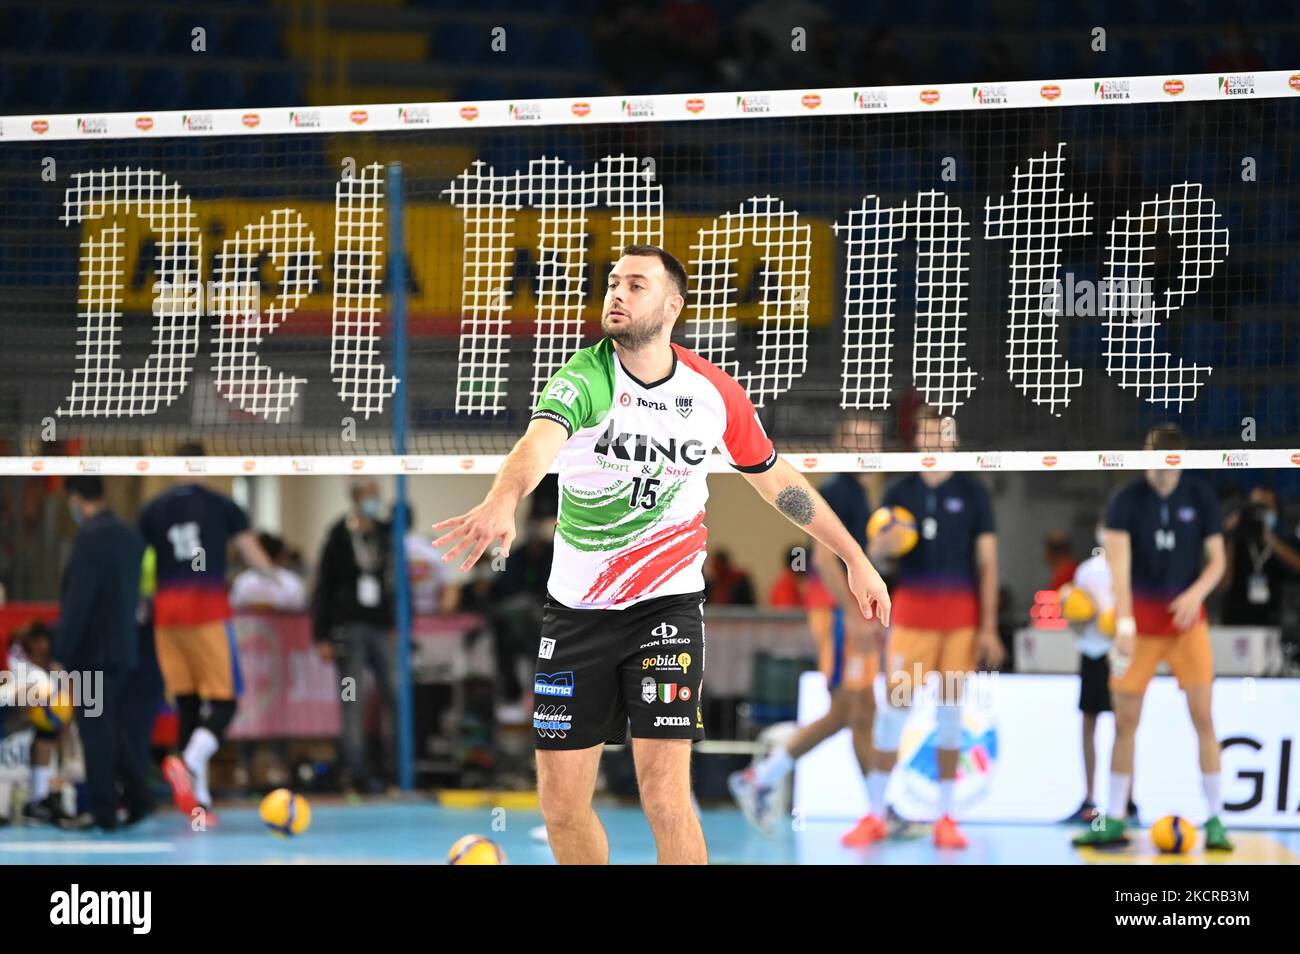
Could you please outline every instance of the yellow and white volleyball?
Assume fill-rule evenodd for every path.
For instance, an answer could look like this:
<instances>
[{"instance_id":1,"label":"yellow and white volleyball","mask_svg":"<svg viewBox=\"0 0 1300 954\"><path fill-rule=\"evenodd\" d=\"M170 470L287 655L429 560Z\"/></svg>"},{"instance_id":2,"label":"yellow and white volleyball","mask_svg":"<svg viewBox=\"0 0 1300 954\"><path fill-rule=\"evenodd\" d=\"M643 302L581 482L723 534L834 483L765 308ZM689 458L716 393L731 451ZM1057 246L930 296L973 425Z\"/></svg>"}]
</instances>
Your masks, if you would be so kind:
<instances>
[{"instance_id":1,"label":"yellow and white volleyball","mask_svg":"<svg viewBox=\"0 0 1300 954\"><path fill-rule=\"evenodd\" d=\"M919 537L915 516L908 510L900 506L878 508L870 517L867 526L868 540L874 541L883 534L882 542L886 553L893 557L901 557L911 551L917 544Z\"/></svg>"},{"instance_id":2,"label":"yellow and white volleyball","mask_svg":"<svg viewBox=\"0 0 1300 954\"><path fill-rule=\"evenodd\" d=\"M483 836L471 834L464 836L455 842L448 854L448 863L452 865L503 865L508 863L504 851L496 844Z\"/></svg>"},{"instance_id":3,"label":"yellow and white volleyball","mask_svg":"<svg viewBox=\"0 0 1300 954\"><path fill-rule=\"evenodd\" d=\"M1089 593L1085 590L1070 583L1066 583L1058 591L1058 598L1062 616L1071 623L1085 623L1093 619L1096 614L1096 606Z\"/></svg>"},{"instance_id":4,"label":"yellow and white volleyball","mask_svg":"<svg viewBox=\"0 0 1300 954\"><path fill-rule=\"evenodd\" d=\"M1186 854L1195 847L1197 839L1197 827L1185 819L1174 814L1160 819L1152 826L1150 833L1152 842L1162 853L1175 854Z\"/></svg>"},{"instance_id":5,"label":"yellow and white volleyball","mask_svg":"<svg viewBox=\"0 0 1300 954\"><path fill-rule=\"evenodd\" d=\"M54 687L48 677L37 670L31 670L28 674L27 690L30 698L34 700L28 707L29 719L36 728L44 732L57 732L69 725L73 718L74 708L72 697L62 688Z\"/></svg>"},{"instance_id":6,"label":"yellow and white volleyball","mask_svg":"<svg viewBox=\"0 0 1300 954\"><path fill-rule=\"evenodd\" d=\"M1103 635L1113 638L1115 634L1116 626L1116 618L1114 609L1110 608L1103 611L1098 618L1098 628Z\"/></svg>"},{"instance_id":7,"label":"yellow and white volleyball","mask_svg":"<svg viewBox=\"0 0 1300 954\"><path fill-rule=\"evenodd\" d=\"M306 831L311 824L311 808L306 798L287 789L282 788L273 791L266 795L260 804L259 815L262 821L269 830L282 837L296 836Z\"/></svg>"}]
</instances>

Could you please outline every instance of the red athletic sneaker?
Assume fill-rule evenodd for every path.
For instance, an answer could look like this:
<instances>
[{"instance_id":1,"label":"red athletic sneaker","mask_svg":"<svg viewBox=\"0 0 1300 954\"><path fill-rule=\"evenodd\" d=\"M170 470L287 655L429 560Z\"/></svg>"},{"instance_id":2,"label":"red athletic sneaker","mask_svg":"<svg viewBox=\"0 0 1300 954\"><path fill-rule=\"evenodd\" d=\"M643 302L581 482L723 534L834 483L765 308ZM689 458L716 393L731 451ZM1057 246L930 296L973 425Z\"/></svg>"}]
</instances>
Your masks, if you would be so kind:
<instances>
[{"instance_id":1,"label":"red athletic sneaker","mask_svg":"<svg viewBox=\"0 0 1300 954\"><path fill-rule=\"evenodd\" d=\"M845 847L854 848L867 847L887 837L887 828L883 820L872 814L868 814L859 821L856 826L842 837L841 842Z\"/></svg>"},{"instance_id":2,"label":"red athletic sneaker","mask_svg":"<svg viewBox=\"0 0 1300 954\"><path fill-rule=\"evenodd\" d=\"M941 848L962 849L967 847L968 843L966 838L962 833L954 819L946 814L934 824L933 833L934 846Z\"/></svg>"},{"instance_id":3,"label":"red athletic sneaker","mask_svg":"<svg viewBox=\"0 0 1300 954\"><path fill-rule=\"evenodd\" d=\"M164 777L171 788L175 805L185 815L190 816L198 804L193 791L189 770L183 761L178 756L170 755L164 758L161 766Z\"/></svg>"}]
</instances>

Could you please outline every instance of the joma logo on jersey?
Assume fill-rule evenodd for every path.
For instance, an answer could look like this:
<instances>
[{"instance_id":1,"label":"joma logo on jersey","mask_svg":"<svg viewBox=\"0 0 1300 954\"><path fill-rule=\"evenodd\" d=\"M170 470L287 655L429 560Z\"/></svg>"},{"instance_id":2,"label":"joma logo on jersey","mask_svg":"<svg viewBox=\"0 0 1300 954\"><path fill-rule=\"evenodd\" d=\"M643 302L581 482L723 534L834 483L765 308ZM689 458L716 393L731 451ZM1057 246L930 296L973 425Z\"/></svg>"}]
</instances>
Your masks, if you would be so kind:
<instances>
[{"instance_id":1,"label":"joma logo on jersey","mask_svg":"<svg viewBox=\"0 0 1300 954\"><path fill-rule=\"evenodd\" d=\"M681 461L695 465L702 463L707 453L705 446L700 440L687 440L679 444L676 438L669 438L666 443L647 435L618 432L612 420L594 447L596 454L621 460L644 462L651 462L663 459L674 462Z\"/></svg>"},{"instance_id":2,"label":"joma logo on jersey","mask_svg":"<svg viewBox=\"0 0 1300 954\"><path fill-rule=\"evenodd\" d=\"M638 396L636 400L637 406L659 411L667 411L667 405L661 402L653 401L644 399Z\"/></svg>"}]
</instances>

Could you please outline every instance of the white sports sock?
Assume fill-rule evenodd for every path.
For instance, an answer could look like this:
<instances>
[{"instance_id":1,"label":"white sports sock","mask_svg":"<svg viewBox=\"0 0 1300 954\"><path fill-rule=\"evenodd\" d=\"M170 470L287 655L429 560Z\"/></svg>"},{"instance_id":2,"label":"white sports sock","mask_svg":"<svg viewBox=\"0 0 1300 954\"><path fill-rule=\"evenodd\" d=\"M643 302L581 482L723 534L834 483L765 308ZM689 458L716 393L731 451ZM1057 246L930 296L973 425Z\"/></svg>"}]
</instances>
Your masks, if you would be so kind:
<instances>
[{"instance_id":1,"label":"white sports sock","mask_svg":"<svg viewBox=\"0 0 1300 954\"><path fill-rule=\"evenodd\" d=\"M1211 774L1203 774L1202 779L1210 816L1218 816L1222 811L1221 776L1218 772Z\"/></svg>"},{"instance_id":2,"label":"white sports sock","mask_svg":"<svg viewBox=\"0 0 1300 954\"><path fill-rule=\"evenodd\" d=\"M75 786L69 784L65 784L60 792L64 812L69 816L75 816L77 813L77 798Z\"/></svg>"},{"instance_id":3,"label":"white sports sock","mask_svg":"<svg viewBox=\"0 0 1300 954\"><path fill-rule=\"evenodd\" d=\"M869 806L869 812L883 819L887 812L886 793L890 777L889 773L873 769L866 776Z\"/></svg>"},{"instance_id":4,"label":"white sports sock","mask_svg":"<svg viewBox=\"0 0 1300 954\"><path fill-rule=\"evenodd\" d=\"M779 748L764 758L755 769L755 778L758 785L764 788L770 788L784 778L793 769L794 760L785 748Z\"/></svg>"},{"instance_id":5,"label":"white sports sock","mask_svg":"<svg viewBox=\"0 0 1300 954\"><path fill-rule=\"evenodd\" d=\"M1109 798L1105 807L1106 814L1112 817L1122 819L1127 816L1131 775L1112 772L1109 779Z\"/></svg>"},{"instance_id":6,"label":"white sports sock","mask_svg":"<svg viewBox=\"0 0 1300 954\"><path fill-rule=\"evenodd\" d=\"M940 812L941 816L950 816L953 808L955 793L955 787L956 783L955 779L941 779L939 783L940 789Z\"/></svg>"},{"instance_id":7,"label":"white sports sock","mask_svg":"<svg viewBox=\"0 0 1300 954\"><path fill-rule=\"evenodd\" d=\"M193 731L183 754L183 760L190 769L197 774L201 770L206 770L206 764L219 747L219 741L211 731L205 727L198 727Z\"/></svg>"},{"instance_id":8,"label":"white sports sock","mask_svg":"<svg viewBox=\"0 0 1300 954\"><path fill-rule=\"evenodd\" d=\"M36 802L42 801L50 794L50 784L53 774L53 769L49 766L31 766L31 801Z\"/></svg>"}]
</instances>

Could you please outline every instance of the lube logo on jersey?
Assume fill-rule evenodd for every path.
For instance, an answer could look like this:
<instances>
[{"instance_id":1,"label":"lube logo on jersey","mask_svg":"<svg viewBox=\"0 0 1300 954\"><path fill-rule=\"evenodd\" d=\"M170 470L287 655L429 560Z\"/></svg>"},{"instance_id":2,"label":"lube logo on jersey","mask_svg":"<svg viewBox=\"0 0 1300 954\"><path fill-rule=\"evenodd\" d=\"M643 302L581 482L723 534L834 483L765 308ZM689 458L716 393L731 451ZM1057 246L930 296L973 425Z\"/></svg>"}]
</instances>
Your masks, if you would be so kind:
<instances>
[{"instance_id":1,"label":"lube logo on jersey","mask_svg":"<svg viewBox=\"0 0 1300 954\"><path fill-rule=\"evenodd\" d=\"M574 693L574 674L571 670L553 674L537 673L535 677L534 695L573 697Z\"/></svg>"},{"instance_id":2,"label":"lube logo on jersey","mask_svg":"<svg viewBox=\"0 0 1300 954\"><path fill-rule=\"evenodd\" d=\"M689 417L693 410L693 396L678 396L675 400L675 405L678 412L684 419Z\"/></svg>"},{"instance_id":3,"label":"lube logo on jersey","mask_svg":"<svg viewBox=\"0 0 1300 954\"><path fill-rule=\"evenodd\" d=\"M669 438L665 444L652 436L616 431L615 423L611 421L593 449L597 455L628 461L652 462L664 459L675 463L679 460L694 465L702 463L708 453L704 443L695 439L684 441L679 445L676 438Z\"/></svg>"},{"instance_id":4,"label":"lube logo on jersey","mask_svg":"<svg viewBox=\"0 0 1300 954\"><path fill-rule=\"evenodd\" d=\"M644 399L638 396L636 400L637 406L659 411L667 411L667 405L661 402Z\"/></svg>"},{"instance_id":5,"label":"lube logo on jersey","mask_svg":"<svg viewBox=\"0 0 1300 954\"><path fill-rule=\"evenodd\" d=\"M657 692L657 683L652 677L646 677L642 679L641 688L641 697L643 702L647 703L651 703L655 701Z\"/></svg>"}]
</instances>

